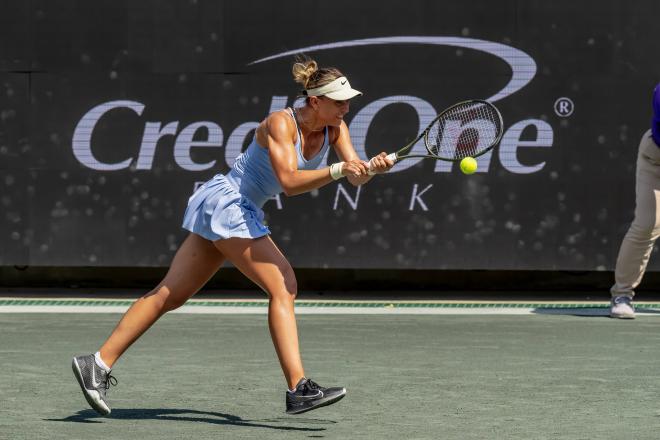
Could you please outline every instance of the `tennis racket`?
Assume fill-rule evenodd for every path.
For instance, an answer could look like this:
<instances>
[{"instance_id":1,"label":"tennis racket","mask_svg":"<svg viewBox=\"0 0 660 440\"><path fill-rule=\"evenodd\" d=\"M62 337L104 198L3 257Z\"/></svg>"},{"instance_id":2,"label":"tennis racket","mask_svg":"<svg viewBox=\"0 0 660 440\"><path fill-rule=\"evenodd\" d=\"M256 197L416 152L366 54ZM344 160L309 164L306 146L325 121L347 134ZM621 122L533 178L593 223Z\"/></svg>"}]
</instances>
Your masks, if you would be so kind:
<instances>
[{"instance_id":1,"label":"tennis racket","mask_svg":"<svg viewBox=\"0 0 660 440\"><path fill-rule=\"evenodd\" d=\"M408 158L428 158L447 161L457 162L466 157L477 157L484 154L490 150L500 141L503 134L503 124L502 117L498 109L492 104L483 100L469 100L454 104L440 113L418 137L404 147L394 153L389 154L387 158L395 162ZM415 144L423 137L427 154L410 154Z\"/></svg>"}]
</instances>

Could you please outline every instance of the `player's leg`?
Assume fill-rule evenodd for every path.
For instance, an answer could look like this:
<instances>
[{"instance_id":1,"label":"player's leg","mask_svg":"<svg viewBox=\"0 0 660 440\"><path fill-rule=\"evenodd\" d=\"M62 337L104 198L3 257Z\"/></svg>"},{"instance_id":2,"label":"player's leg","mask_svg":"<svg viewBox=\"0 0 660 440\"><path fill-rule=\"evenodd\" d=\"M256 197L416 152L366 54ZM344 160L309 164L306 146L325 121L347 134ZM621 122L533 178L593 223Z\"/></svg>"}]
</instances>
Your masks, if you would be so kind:
<instances>
[{"instance_id":1,"label":"player's leg","mask_svg":"<svg viewBox=\"0 0 660 440\"><path fill-rule=\"evenodd\" d=\"M218 269L225 259L211 242L191 233L178 250L167 274L157 287L135 302L124 315L110 336L102 346L97 355L93 354L75 357L72 362L73 371L90 406L103 415L110 414L110 408L106 400L107 389L114 379L110 374L110 368L128 347L136 340L163 314L180 306L200 289Z\"/></svg>"},{"instance_id":2,"label":"player's leg","mask_svg":"<svg viewBox=\"0 0 660 440\"><path fill-rule=\"evenodd\" d=\"M165 277L155 288L135 302L124 315L110 336L101 347L100 351L101 357L110 368L127 348L136 340L162 315L181 306L191 297L200 290L217 271L224 262L225 258L210 241L191 233L185 240L177 252Z\"/></svg>"},{"instance_id":3,"label":"player's leg","mask_svg":"<svg viewBox=\"0 0 660 440\"><path fill-rule=\"evenodd\" d=\"M263 289L269 296L268 320L272 340L289 388L294 391L286 393L287 413L300 413L336 402L346 394L344 387L325 388L306 378L304 372L300 355L294 304L297 293L297 284L293 269L269 236L256 239L233 238L215 241L215 245L240 271Z\"/></svg>"},{"instance_id":4,"label":"player's leg","mask_svg":"<svg viewBox=\"0 0 660 440\"><path fill-rule=\"evenodd\" d=\"M270 332L278 357L289 387L293 388L304 375L304 372L300 355L296 322L294 311L294 301L297 294L297 284L294 272L288 261L268 236L255 239L233 238L219 240L214 243L219 250L224 255L246 276L265 291L269 297L269 311L268 316Z\"/></svg>"},{"instance_id":5,"label":"player's leg","mask_svg":"<svg viewBox=\"0 0 660 440\"><path fill-rule=\"evenodd\" d=\"M636 203L634 219L622 242L617 259L615 271L615 283L610 290L613 298L611 316L616 317L634 317L634 310L631 302L634 295L634 289L640 284L647 266L654 244L660 234L660 149L646 133L641 142L637 161L636 182Z\"/></svg>"}]
</instances>

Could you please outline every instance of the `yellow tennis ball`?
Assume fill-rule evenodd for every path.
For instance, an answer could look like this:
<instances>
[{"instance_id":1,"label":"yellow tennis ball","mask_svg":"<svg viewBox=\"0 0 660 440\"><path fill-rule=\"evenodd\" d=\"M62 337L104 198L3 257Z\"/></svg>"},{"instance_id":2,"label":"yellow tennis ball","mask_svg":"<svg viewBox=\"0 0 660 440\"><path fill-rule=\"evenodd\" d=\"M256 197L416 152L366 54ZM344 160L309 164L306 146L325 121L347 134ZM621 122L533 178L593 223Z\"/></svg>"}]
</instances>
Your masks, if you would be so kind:
<instances>
[{"instance_id":1,"label":"yellow tennis ball","mask_svg":"<svg viewBox=\"0 0 660 440\"><path fill-rule=\"evenodd\" d=\"M461 171L465 174L472 174L476 172L478 167L477 162L474 158L470 157L466 157L462 159L460 163L460 167Z\"/></svg>"}]
</instances>

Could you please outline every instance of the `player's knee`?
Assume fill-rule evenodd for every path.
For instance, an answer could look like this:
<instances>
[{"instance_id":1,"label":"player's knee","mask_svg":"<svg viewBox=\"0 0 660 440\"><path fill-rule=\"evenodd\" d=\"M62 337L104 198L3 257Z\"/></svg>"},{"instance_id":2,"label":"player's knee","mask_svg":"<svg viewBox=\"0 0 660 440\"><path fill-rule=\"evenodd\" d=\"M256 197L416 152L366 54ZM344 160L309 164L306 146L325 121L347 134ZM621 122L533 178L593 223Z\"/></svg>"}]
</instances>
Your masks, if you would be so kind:
<instances>
[{"instance_id":1,"label":"player's knee","mask_svg":"<svg viewBox=\"0 0 660 440\"><path fill-rule=\"evenodd\" d=\"M187 301L187 297L181 297L173 295L170 295L164 305L164 311L167 312L177 309L184 305Z\"/></svg>"},{"instance_id":2,"label":"player's knee","mask_svg":"<svg viewBox=\"0 0 660 440\"><path fill-rule=\"evenodd\" d=\"M297 293L297 283L293 269L289 266L280 268L280 272L282 277L275 287L274 285L268 293L274 299L286 301L290 301L295 300Z\"/></svg>"},{"instance_id":3,"label":"player's knee","mask_svg":"<svg viewBox=\"0 0 660 440\"><path fill-rule=\"evenodd\" d=\"M660 222L654 217L646 216L648 217L636 217L630 227L629 234L633 237L640 240L651 239L657 236L660 231Z\"/></svg>"},{"instance_id":4,"label":"player's knee","mask_svg":"<svg viewBox=\"0 0 660 440\"><path fill-rule=\"evenodd\" d=\"M167 287L165 286L160 286L147 294L142 298L151 298L159 309L164 313L174 310L182 306L186 302L188 297L184 295L176 294Z\"/></svg>"},{"instance_id":5,"label":"player's knee","mask_svg":"<svg viewBox=\"0 0 660 440\"><path fill-rule=\"evenodd\" d=\"M298 291L297 288L297 282L295 278L295 277L290 280L286 281L286 288L288 295L292 298L290 299L295 300L297 296Z\"/></svg>"},{"instance_id":6,"label":"player's knee","mask_svg":"<svg viewBox=\"0 0 660 440\"><path fill-rule=\"evenodd\" d=\"M284 282L286 290L292 299L296 298L298 290L297 281L293 269L289 266L284 275Z\"/></svg>"}]
</instances>

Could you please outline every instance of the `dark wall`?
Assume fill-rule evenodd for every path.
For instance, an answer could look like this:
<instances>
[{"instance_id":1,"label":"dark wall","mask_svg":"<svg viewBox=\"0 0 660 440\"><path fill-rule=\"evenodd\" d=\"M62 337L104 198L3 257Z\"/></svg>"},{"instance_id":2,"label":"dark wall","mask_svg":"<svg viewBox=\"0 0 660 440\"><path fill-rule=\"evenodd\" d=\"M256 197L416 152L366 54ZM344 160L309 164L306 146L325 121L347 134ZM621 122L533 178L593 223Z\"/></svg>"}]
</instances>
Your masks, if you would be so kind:
<instances>
[{"instance_id":1,"label":"dark wall","mask_svg":"<svg viewBox=\"0 0 660 440\"><path fill-rule=\"evenodd\" d=\"M254 125L272 111L294 103L298 90L289 73L295 52L303 51L323 65L337 65L365 95L353 101L347 119L357 151L365 158L406 144L440 109L466 98L492 99L502 112L506 131L502 144L482 159L476 175L463 176L456 166L431 161L401 162L390 175L378 177L358 191L343 180L302 196L269 201L264 207L273 237L294 265L301 268L553 270L610 270L634 209L634 168L638 140L649 127L651 89L660 79L660 60L652 30L660 11L657 0L556 2L539 1L407 2L355 1L314 2L210 1L15 1L0 4L0 266L166 266L186 233L179 227L186 203L196 184L226 170L251 136ZM571 115L556 112L562 97L573 102ZM651 259L651 269L660 269L660 259Z\"/></svg>"}]
</instances>

